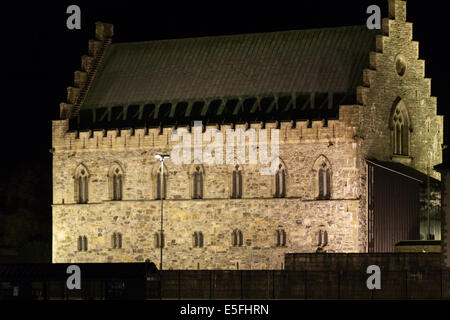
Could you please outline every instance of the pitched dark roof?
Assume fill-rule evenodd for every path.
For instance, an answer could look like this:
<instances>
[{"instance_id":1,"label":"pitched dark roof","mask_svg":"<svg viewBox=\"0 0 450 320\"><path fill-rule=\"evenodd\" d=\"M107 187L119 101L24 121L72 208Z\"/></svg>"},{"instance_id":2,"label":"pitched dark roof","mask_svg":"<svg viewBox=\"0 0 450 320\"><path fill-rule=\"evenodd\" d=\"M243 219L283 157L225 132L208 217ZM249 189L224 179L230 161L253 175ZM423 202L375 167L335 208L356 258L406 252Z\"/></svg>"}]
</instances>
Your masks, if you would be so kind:
<instances>
[{"instance_id":1,"label":"pitched dark roof","mask_svg":"<svg viewBox=\"0 0 450 320\"><path fill-rule=\"evenodd\" d=\"M101 64L80 111L91 110L86 117L96 121L105 115L109 123L114 117L112 107L121 107L122 113L116 113L121 121L130 117L123 108L131 105L140 106L131 114L140 119L142 115L152 117L156 124L165 123L167 118L177 115L175 121L187 122L196 112L197 117L213 113L218 120L223 120L222 110L249 121L259 121L256 113L274 113L273 117L279 119L281 115L277 103L265 107L247 104L247 115L240 117L246 110L240 103L233 105L233 100L257 97L273 97L276 103L280 94L291 98L284 110L284 118L311 118L311 109L324 108L315 117L322 118L334 108L330 116L334 118L339 103L355 103L356 85L361 84L363 68L368 66L369 52L375 49L375 36L378 31L368 30L366 26L345 27L208 37L112 44ZM144 115L143 105L156 105ZM183 102L188 104L177 109L176 105ZM194 101L203 102L203 106L195 105ZM216 99L219 106L210 105ZM291 112L297 106L296 115ZM167 103L161 108L157 107L162 103Z\"/></svg>"}]
</instances>

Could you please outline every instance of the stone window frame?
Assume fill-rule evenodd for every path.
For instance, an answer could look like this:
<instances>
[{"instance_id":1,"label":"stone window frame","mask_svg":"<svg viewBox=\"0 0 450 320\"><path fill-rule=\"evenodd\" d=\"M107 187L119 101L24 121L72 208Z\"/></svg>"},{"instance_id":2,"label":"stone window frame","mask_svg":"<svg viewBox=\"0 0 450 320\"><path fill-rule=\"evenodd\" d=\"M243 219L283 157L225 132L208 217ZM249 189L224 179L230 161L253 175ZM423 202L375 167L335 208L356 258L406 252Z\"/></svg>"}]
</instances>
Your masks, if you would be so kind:
<instances>
[{"instance_id":1,"label":"stone window frame","mask_svg":"<svg viewBox=\"0 0 450 320\"><path fill-rule=\"evenodd\" d=\"M282 228L275 230L275 246L278 247L286 247L287 241L287 235L286 231Z\"/></svg>"},{"instance_id":2,"label":"stone window frame","mask_svg":"<svg viewBox=\"0 0 450 320\"><path fill-rule=\"evenodd\" d=\"M160 194L161 174L161 165L159 161L153 167L152 173L153 187L153 199L157 200L161 200ZM169 179L168 180L169 171L165 163L163 162L164 169L163 184L163 200L167 199L167 195L168 185L170 184Z\"/></svg>"},{"instance_id":3,"label":"stone window frame","mask_svg":"<svg viewBox=\"0 0 450 320\"><path fill-rule=\"evenodd\" d=\"M88 251L88 241L86 236L81 236L81 234L78 238L77 244L77 248L79 252L86 251Z\"/></svg>"},{"instance_id":4,"label":"stone window frame","mask_svg":"<svg viewBox=\"0 0 450 320\"><path fill-rule=\"evenodd\" d=\"M401 156L408 157L410 154L410 148L411 144L410 142L410 138L413 128L409 114L408 109L403 99L399 97L394 101L391 111L389 119L389 128L391 131L391 138L392 154L395 156Z\"/></svg>"},{"instance_id":5,"label":"stone window frame","mask_svg":"<svg viewBox=\"0 0 450 320\"><path fill-rule=\"evenodd\" d=\"M203 165L199 164L194 164L190 166L188 176L189 176L190 184L189 182L190 188L190 193L191 199L204 199L205 180L206 174L205 176L205 171ZM197 187L196 185L195 187L196 183L197 181Z\"/></svg>"},{"instance_id":6,"label":"stone window frame","mask_svg":"<svg viewBox=\"0 0 450 320\"><path fill-rule=\"evenodd\" d=\"M312 168L313 186L313 199L318 200L331 200L333 191L333 170L330 162L326 156L322 154L316 159ZM322 179L322 193L320 186L320 179Z\"/></svg>"},{"instance_id":7,"label":"stone window frame","mask_svg":"<svg viewBox=\"0 0 450 320\"><path fill-rule=\"evenodd\" d=\"M122 244L123 244L122 240L123 238L121 233L119 232L114 232L112 236L112 248L115 249L122 249Z\"/></svg>"},{"instance_id":8,"label":"stone window frame","mask_svg":"<svg viewBox=\"0 0 450 320\"><path fill-rule=\"evenodd\" d=\"M279 167L277 171L273 176L272 181L272 196L275 198L283 198L287 197L288 181L288 169L286 165L282 159L280 157L279 162ZM277 185L278 183L278 187L277 189Z\"/></svg>"},{"instance_id":9,"label":"stone window frame","mask_svg":"<svg viewBox=\"0 0 450 320\"><path fill-rule=\"evenodd\" d=\"M235 199L240 199L243 197L244 191L243 167L241 164L237 164L233 166L232 166L229 171L229 183L230 187L229 194L230 198ZM235 185L235 174L239 179L240 184ZM237 171L240 174L236 174ZM236 185L236 190L235 188Z\"/></svg>"},{"instance_id":10,"label":"stone window frame","mask_svg":"<svg viewBox=\"0 0 450 320\"><path fill-rule=\"evenodd\" d=\"M231 243L233 247L242 247L243 245L243 234L241 230L237 229L236 229L232 231L231 238Z\"/></svg>"},{"instance_id":11,"label":"stone window frame","mask_svg":"<svg viewBox=\"0 0 450 320\"><path fill-rule=\"evenodd\" d=\"M123 200L123 194L125 178L125 174L122 166L118 162L114 162L110 167L107 175L108 181L109 199L113 201L118 201ZM116 178L119 177L119 179Z\"/></svg>"},{"instance_id":12,"label":"stone window frame","mask_svg":"<svg viewBox=\"0 0 450 320\"><path fill-rule=\"evenodd\" d=\"M88 169L84 164L80 163L76 168L73 175L74 185L74 202L80 204L87 204L89 201L89 182L91 176Z\"/></svg>"}]
</instances>

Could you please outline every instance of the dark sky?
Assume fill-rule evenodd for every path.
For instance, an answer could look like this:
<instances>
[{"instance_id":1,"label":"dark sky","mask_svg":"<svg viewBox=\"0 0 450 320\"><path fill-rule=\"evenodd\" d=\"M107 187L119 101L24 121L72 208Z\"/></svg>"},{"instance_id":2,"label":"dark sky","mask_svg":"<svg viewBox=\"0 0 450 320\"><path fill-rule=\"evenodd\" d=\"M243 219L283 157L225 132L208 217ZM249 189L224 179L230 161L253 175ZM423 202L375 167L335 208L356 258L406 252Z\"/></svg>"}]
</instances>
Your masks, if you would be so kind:
<instances>
[{"instance_id":1,"label":"dark sky","mask_svg":"<svg viewBox=\"0 0 450 320\"><path fill-rule=\"evenodd\" d=\"M51 163L51 121L59 117L59 103L66 100L66 86L73 85L73 72L80 68L81 55L87 53L88 40L94 38L94 21L108 22L115 24L115 42L243 33L365 24L367 18L366 9L371 3L380 5L383 17L387 16L387 0L329 1L288 1L254 2L251 7L247 2L210 1L206 4L199 4L195 1L183 1L184 5L164 1L165 5L156 5L157 1L18 1L2 3L0 17L2 76L2 123L0 127L3 146L3 158L12 170L31 162ZM448 62L446 45L450 39L449 35L448 10L450 6L447 1L433 0L428 1L410 0L408 4L408 21L414 22L414 39L420 41L420 56L426 60L426 76L432 78L432 93L438 97L438 104L443 112L450 99L446 81ZM66 25L66 8L73 3L81 7L82 30L67 30Z\"/></svg>"}]
</instances>

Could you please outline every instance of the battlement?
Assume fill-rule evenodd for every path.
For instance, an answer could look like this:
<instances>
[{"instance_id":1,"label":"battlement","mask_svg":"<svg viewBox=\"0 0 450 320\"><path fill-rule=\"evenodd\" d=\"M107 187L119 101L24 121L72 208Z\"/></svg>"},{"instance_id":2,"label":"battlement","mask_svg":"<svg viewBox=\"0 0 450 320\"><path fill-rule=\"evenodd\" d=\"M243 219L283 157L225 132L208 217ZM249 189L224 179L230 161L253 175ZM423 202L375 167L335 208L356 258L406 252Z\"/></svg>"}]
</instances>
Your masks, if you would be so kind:
<instances>
[{"instance_id":1,"label":"battlement","mask_svg":"<svg viewBox=\"0 0 450 320\"><path fill-rule=\"evenodd\" d=\"M192 133L193 126L172 126L132 128L88 130L69 130L69 120L54 120L53 125L53 146L56 151L71 150L83 150L139 148L152 147L169 148L177 144L182 140L172 142L172 135L177 128ZM279 143L322 142L353 141L355 132L359 122L359 114L362 106L354 105L352 106L340 106L339 120L291 121L284 121L258 122L239 124L202 124L202 130L203 134L206 130L218 130L223 134L224 143L227 130L243 130L247 137L252 134L248 130L253 128L257 142L261 130L266 128L268 141L270 141L270 130L279 128ZM210 142L204 142L205 146Z\"/></svg>"}]
</instances>

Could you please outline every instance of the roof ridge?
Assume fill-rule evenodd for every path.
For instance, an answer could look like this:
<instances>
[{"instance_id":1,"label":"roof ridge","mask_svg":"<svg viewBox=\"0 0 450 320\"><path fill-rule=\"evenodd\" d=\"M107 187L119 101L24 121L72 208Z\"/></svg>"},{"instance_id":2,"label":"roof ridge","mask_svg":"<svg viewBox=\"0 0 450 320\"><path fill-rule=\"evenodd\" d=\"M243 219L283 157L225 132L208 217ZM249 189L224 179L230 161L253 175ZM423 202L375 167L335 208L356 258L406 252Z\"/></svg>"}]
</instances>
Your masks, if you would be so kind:
<instances>
[{"instance_id":1,"label":"roof ridge","mask_svg":"<svg viewBox=\"0 0 450 320\"><path fill-rule=\"evenodd\" d=\"M147 44L157 42L165 42L186 40L198 40L227 38L240 37L256 37L264 35L285 34L289 33L308 32L328 31L333 30L354 29L358 28L363 29L367 29L367 32L375 33L379 31L375 30L370 30L364 25L351 25L349 26L323 27L324 28L299 29L294 29L274 31L263 32L247 33L227 34L219 35L214 35L191 37L174 38L164 39L158 39L138 41L124 42L116 42L112 43L112 47L118 46L131 45Z\"/></svg>"}]
</instances>

